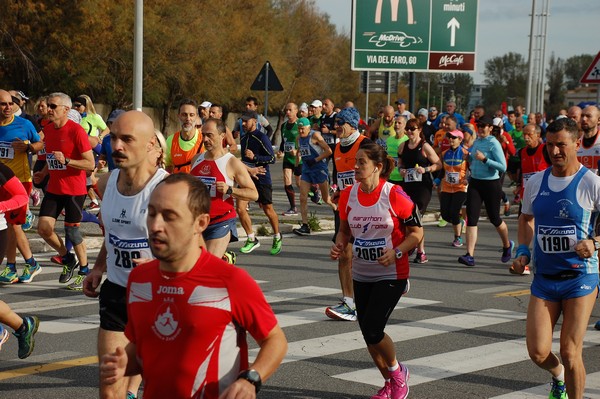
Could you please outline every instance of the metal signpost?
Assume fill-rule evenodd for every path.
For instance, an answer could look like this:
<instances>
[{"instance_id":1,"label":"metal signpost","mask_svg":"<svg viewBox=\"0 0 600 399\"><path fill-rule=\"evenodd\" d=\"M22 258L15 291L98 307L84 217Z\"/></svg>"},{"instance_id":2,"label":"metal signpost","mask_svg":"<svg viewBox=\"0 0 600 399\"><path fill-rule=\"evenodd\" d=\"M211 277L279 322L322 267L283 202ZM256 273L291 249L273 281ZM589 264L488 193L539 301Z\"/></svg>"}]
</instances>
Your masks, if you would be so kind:
<instances>
[{"instance_id":1,"label":"metal signpost","mask_svg":"<svg viewBox=\"0 0 600 399\"><path fill-rule=\"evenodd\" d=\"M478 6L478 0L354 0L352 13L352 38L351 69L356 70L388 70L447 72L457 71L468 72L475 70L475 60Z\"/></svg>"}]
</instances>

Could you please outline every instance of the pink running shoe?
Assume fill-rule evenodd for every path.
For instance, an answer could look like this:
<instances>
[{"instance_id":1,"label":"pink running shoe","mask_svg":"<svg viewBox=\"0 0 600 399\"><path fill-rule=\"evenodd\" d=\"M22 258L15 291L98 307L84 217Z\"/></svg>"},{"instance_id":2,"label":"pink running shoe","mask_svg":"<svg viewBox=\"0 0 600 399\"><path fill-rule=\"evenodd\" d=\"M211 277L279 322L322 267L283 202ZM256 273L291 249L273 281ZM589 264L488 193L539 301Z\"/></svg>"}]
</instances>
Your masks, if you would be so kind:
<instances>
[{"instance_id":1,"label":"pink running shoe","mask_svg":"<svg viewBox=\"0 0 600 399\"><path fill-rule=\"evenodd\" d=\"M376 395L372 396L371 399L389 399L391 396L391 383L387 381L386 381L383 387L378 391Z\"/></svg>"},{"instance_id":2,"label":"pink running shoe","mask_svg":"<svg viewBox=\"0 0 600 399\"><path fill-rule=\"evenodd\" d=\"M409 377L409 372L407 368L399 362L399 369L395 370L394 372L390 372L390 376L391 380L390 384L391 386L391 390L390 399L403 399L407 398L409 391L408 381Z\"/></svg>"}]
</instances>

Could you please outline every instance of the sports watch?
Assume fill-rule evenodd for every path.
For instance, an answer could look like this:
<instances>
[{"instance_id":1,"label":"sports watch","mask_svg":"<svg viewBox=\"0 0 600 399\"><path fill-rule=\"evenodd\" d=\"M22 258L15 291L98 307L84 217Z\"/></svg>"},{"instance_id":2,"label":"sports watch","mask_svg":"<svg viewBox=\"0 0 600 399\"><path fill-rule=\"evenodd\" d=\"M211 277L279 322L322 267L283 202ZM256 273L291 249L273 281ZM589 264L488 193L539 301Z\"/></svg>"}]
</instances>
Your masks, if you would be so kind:
<instances>
[{"instance_id":1,"label":"sports watch","mask_svg":"<svg viewBox=\"0 0 600 399\"><path fill-rule=\"evenodd\" d=\"M397 248L394 248L395 254L396 259L400 259L401 258L403 254L401 250Z\"/></svg>"},{"instance_id":2,"label":"sports watch","mask_svg":"<svg viewBox=\"0 0 600 399\"><path fill-rule=\"evenodd\" d=\"M593 242L595 250L598 251L600 248L600 242L596 241L594 237L590 237L590 238Z\"/></svg>"},{"instance_id":3,"label":"sports watch","mask_svg":"<svg viewBox=\"0 0 600 399\"><path fill-rule=\"evenodd\" d=\"M257 394L261 388L262 382L260 374L255 370L253 369L248 369L248 370L243 371L238 375L238 379L244 379L251 383L255 388Z\"/></svg>"},{"instance_id":4,"label":"sports watch","mask_svg":"<svg viewBox=\"0 0 600 399\"><path fill-rule=\"evenodd\" d=\"M233 192L233 188L232 186L228 186L228 188L226 192L226 195L230 195L231 196Z\"/></svg>"}]
</instances>

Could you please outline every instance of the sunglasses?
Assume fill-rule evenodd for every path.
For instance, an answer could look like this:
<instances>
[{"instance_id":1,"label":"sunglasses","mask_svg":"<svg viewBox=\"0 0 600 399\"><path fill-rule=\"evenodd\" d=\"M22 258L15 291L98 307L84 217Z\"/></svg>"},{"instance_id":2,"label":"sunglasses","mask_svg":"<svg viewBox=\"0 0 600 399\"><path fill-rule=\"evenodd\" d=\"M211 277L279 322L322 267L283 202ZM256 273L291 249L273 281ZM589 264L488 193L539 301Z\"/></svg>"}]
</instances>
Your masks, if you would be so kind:
<instances>
[{"instance_id":1,"label":"sunglasses","mask_svg":"<svg viewBox=\"0 0 600 399\"><path fill-rule=\"evenodd\" d=\"M458 139L458 137L448 134L446 136L447 139Z\"/></svg>"},{"instance_id":2,"label":"sunglasses","mask_svg":"<svg viewBox=\"0 0 600 399\"><path fill-rule=\"evenodd\" d=\"M419 127L413 126L409 126L411 127L406 127L406 130L411 131L411 132L419 129L417 128Z\"/></svg>"},{"instance_id":3,"label":"sunglasses","mask_svg":"<svg viewBox=\"0 0 600 399\"><path fill-rule=\"evenodd\" d=\"M78 108L82 106L82 104L78 103L74 103L73 106L74 108Z\"/></svg>"},{"instance_id":4,"label":"sunglasses","mask_svg":"<svg viewBox=\"0 0 600 399\"><path fill-rule=\"evenodd\" d=\"M0 102L0 106L2 107L6 107L8 106L12 107L14 103L12 102Z\"/></svg>"},{"instance_id":5,"label":"sunglasses","mask_svg":"<svg viewBox=\"0 0 600 399\"><path fill-rule=\"evenodd\" d=\"M64 105L60 104L48 103L47 107L53 110L55 110L58 106L62 106L67 107Z\"/></svg>"}]
</instances>

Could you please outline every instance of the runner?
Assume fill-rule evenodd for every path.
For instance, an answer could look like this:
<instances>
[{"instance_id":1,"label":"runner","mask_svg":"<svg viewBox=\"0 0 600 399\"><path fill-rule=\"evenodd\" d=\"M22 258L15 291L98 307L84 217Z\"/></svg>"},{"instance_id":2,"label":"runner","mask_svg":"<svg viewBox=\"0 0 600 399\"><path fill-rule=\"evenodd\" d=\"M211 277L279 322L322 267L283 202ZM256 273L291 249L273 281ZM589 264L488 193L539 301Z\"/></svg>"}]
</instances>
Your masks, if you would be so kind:
<instances>
[{"instance_id":1,"label":"runner","mask_svg":"<svg viewBox=\"0 0 600 399\"><path fill-rule=\"evenodd\" d=\"M197 103L191 99L183 99L179 107L178 117L181 124L181 130L167 137L167 151L165 155L166 168L169 173L188 173L191 169L191 162L194 156L204 151L202 144L202 134L200 129L202 125L202 121L198 116L197 110L198 108Z\"/></svg>"},{"instance_id":2,"label":"runner","mask_svg":"<svg viewBox=\"0 0 600 399\"><path fill-rule=\"evenodd\" d=\"M296 186L300 187L300 177L302 173L302 164L296 165L297 143L298 134L299 134L297 121L298 119L298 109L296 103L288 103L285 108L285 113L288 120L281 125L281 132L282 138L277 156L279 158L283 158L283 175L284 187L290 207L287 211L283 212L282 216L295 216L298 214L296 204L294 187L292 183L292 175L295 175Z\"/></svg>"}]
</instances>

